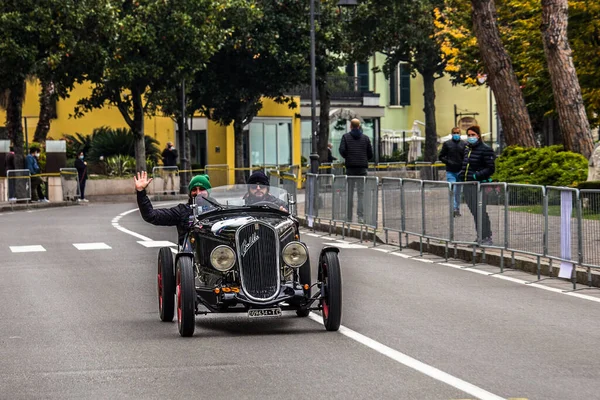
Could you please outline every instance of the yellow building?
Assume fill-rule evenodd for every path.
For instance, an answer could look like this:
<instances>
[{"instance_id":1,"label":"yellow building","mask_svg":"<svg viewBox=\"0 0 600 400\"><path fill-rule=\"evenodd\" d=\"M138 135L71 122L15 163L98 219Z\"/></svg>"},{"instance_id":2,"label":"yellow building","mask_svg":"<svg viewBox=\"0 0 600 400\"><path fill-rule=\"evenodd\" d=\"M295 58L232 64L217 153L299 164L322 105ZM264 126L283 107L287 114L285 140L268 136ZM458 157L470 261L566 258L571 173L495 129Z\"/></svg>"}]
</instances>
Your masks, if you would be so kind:
<instances>
[{"instance_id":1,"label":"yellow building","mask_svg":"<svg viewBox=\"0 0 600 400\"><path fill-rule=\"evenodd\" d=\"M289 109L287 104L278 104L271 100L265 98L261 112L245 129L244 142L245 151L244 158L246 167L261 165L300 165L301 144L299 107ZM190 163L197 168L202 168L206 165L220 165L225 164L233 169L235 153L233 126L222 126L203 117L197 116L188 121L188 128L191 145ZM72 92L69 98L59 100L56 105L56 119L52 120L48 138L58 140L66 134L91 134L94 129L103 126L114 128L128 128L117 108L109 106L91 111L81 118L72 117L78 100L87 96L91 89L89 85L79 85ZM158 116L145 118L145 134L156 139L163 148L168 141L174 142L177 148L181 147L177 141L177 126L174 120L168 117ZM24 126L28 141L32 141L38 119L40 86L36 83L29 83L23 108ZM0 110L0 124L6 120L5 112Z\"/></svg>"}]
</instances>

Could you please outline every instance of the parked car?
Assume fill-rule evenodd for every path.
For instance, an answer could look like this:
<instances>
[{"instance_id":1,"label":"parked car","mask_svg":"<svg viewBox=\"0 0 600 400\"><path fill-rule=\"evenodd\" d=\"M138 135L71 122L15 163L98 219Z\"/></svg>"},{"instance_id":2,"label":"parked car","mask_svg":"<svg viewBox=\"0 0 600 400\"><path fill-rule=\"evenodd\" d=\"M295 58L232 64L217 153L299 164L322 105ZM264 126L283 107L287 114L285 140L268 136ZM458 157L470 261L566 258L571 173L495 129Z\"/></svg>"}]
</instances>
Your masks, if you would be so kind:
<instances>
[{"instance_id":1,"label":"parked car","mask_svg":"<svg viewBox=\"0 0 600 400\"><path fill-rule=\"evenodd\" d=\"M161 248L158 255L158 295L160 320L172 321L176 312L180 336L193 336L195 329L196 315L211 313L244 313L251 318L277 317L287 310L295 311L299 317L307 317L311 311L320 311L327 331L339 330L342 312L342 281L337 247L323 247L319 255L316 282L312 282L309 252L307 246L300 240L299 221L287 212L292 205L286 190L271 187L269 193L288 207L268 201L262 201L247 206L245 197L249 189L247 185L231 185L213 188L208 199L198 196L194 205L188 233L174 256L170 248Z\"/></svg>"}]
</instances>

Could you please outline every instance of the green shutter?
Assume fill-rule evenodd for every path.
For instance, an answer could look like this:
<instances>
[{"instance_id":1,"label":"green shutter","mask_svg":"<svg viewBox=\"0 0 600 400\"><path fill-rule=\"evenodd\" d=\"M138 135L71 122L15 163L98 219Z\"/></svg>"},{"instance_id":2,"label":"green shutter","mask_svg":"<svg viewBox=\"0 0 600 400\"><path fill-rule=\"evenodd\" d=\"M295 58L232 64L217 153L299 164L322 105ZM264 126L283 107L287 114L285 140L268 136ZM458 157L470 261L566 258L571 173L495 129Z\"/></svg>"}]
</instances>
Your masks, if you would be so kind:
<instances>
[{"instance_id":1,"label":"green shutter","mask_svg":"<svg viewBox=\"0 0 600 400\"><path fill-rule=\"evenodd\" d=\"M368 63L359 63L357 64L358 84L359 92L368 92L369 90L369 67Z\"/></svg>"},{"instance_id":2,"label":"green shutter","mask_svg":"<svg viewBox=\"0 0 600 400\"><path fill-rule=\"evenodd\" d=\"M398 105L397 92L397 74L395 69L393 70L389 78L389 104L392 105Z\"/></svg>"},{"instance_id":3,"label":"green shutter","mask_svg":"<svg viewBox=\"0 0 600 400\"><path fill-rule=\"evenodd\" d=\"M411 77L409 68L407 68L406 64L400 64L400 78L399 87L400 99L399 104L403 106L410 105L410 81Z\"/></svg>"}]
</instances>

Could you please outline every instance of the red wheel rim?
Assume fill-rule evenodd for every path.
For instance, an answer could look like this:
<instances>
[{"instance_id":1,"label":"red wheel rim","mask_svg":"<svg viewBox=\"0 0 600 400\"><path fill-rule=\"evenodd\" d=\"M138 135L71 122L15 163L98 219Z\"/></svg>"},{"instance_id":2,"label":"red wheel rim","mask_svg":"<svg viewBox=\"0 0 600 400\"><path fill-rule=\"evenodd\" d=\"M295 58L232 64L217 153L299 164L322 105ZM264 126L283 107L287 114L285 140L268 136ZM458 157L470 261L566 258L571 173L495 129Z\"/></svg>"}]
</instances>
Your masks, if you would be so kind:
<instances>
[{"instance_id":1,"label":"red wheel rim","mask_svg":"<svg viewBox=\"0 0 600 400\"><path fill-rule=\"evenodd\" d=\"M177 273L176 290L177 306L177 310L178 322L181 323L182 314L181 301L181 287L180 276L180 272L178 269Z\"/></svg>"},{"instance_id":2,"label":"red wheel rim","mask_svg":"<svg viewBox=\"0 0 600 400\"><path fill-rule=\"evenodd\" d=\"M324 318L328 319L329 312L329 308L328 303L326 297L321 300L322 309ZM322 266L322 272L323 290L326 288L327 284L327 264L324 263ZM328 297L328 292L327 295Z\"/></svg>"},{"instance_id":3,"label":"red wheel rim","mask_svg":"<svg viewBox=\"0 0 600 400\"><path fill-rule=\"evenodd\" d=\"M159 306L162 311L163 303L163 295L162 276L162 271L159 271L157 278L158 286Z\"/></svg>"}]
</instances>

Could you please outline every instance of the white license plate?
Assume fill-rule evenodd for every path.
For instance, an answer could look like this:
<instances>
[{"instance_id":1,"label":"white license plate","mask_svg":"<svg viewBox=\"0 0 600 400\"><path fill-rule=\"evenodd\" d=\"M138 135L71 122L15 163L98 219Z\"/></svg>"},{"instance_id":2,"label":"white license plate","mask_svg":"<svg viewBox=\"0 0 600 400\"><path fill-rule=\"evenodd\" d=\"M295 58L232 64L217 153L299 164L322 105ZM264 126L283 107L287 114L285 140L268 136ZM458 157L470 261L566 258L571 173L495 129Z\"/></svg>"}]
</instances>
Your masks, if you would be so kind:
<instances>
[{"instance_id":1,"label":"white license plate","mask_svg":"<svg viewBox=\"0 0 600 400\"><path fill-rule=\"evenodd\" d=\"M252 309L248 310L248 317L254 318L269 317L278 317L282 315L281 309L279 308L270 308L266 309Z\"/></svg>"}]
</instances>

